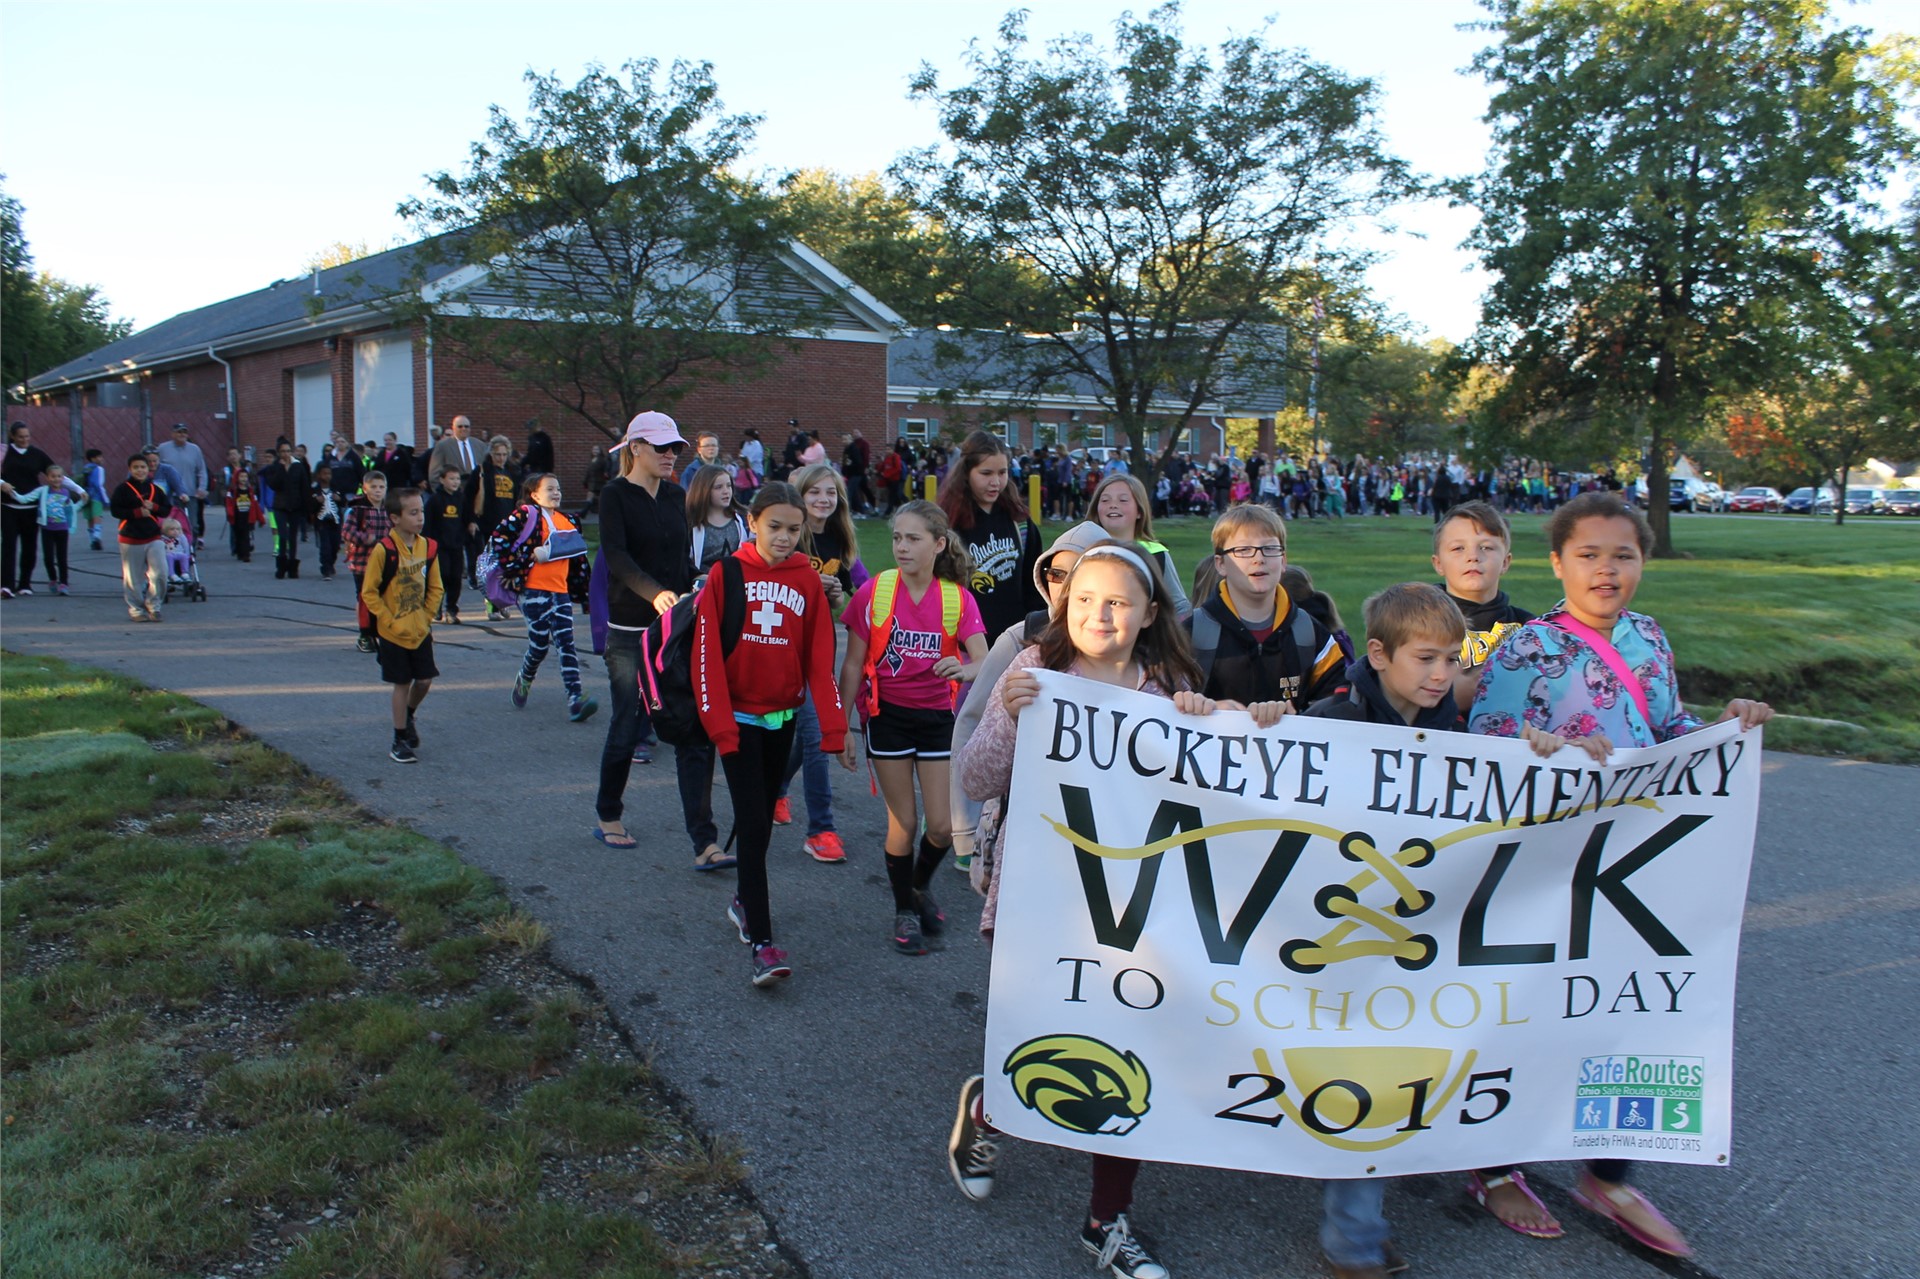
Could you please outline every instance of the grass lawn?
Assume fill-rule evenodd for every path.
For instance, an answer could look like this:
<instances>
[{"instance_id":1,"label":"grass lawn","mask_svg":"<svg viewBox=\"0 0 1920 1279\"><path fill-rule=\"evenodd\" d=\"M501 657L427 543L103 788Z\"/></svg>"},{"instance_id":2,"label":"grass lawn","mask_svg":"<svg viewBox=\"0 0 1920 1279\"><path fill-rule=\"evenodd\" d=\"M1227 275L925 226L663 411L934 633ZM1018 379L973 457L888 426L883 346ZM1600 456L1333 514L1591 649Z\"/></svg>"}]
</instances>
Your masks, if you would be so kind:
<instances>
[{"instance_id":1,"label":"grass lawn","mask_svg":"<svg viewBox=\"0 0 1920 1279\"><path fill-rule=\"evenodd\" d=\"M1862 517L1837 528L1830 521L1675 516L1675 541L1691 558L1650 564L1633 607L1659 619L1675 647L1683 691L1696 710L1713 715L1733 696L1759 696L1791 716L1767 726L1768 745L1780 749L1920 765L1920 526L1920 521ZM1423 517L1295 521L1289 525L1290 562L1303 566L1335 600L1351 633L1362 638L1361 604L1372 591L1401 580L1435 580L1430 567L1431 522ZM1514 565L1504 583L1515 603L1539 613L1560 598L1547 558L1542 516L1516 518ZM1209 552L1209 522L1197 518L1166 521L1156 529L1187 573ZM888 541L879 521L861 521L858 528L867 564L876 569L892 563ZM1859 728L1809 723L1808 719L1840 720Z\"/></svg>"},{"instance_id":2,"label":"grass lawn","mask_svg":"<svg viewBox=\"0 0 1920 1279\"><path fill-rule=\"evenodd\" d=\"M9 1276L108 1279L239 1272L270 1276L661 1275L720 1266L739 1276L791 1273L765 1242L765 1225L745 1197L738 1160L688 1129L589 992L544 959L546 931L446 848L360 813L343 794L190 701L48 658L0 654L0 775L7 799L0 815L0 1066L4 1071L6 1269Z\"/></svg>"}]
</instances>

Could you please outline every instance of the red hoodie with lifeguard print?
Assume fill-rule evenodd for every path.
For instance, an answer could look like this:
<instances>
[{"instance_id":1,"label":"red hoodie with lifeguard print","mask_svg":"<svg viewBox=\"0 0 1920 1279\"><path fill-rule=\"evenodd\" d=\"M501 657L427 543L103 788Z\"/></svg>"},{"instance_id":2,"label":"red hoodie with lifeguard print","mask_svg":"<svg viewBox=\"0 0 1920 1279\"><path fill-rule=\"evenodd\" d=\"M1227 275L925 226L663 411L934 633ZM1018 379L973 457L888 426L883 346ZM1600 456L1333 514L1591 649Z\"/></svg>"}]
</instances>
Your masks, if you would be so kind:
<instances>
[{"instance_id":1,"label":"red hoodie with lifeguard print","mask_svg":"<svg viewBox=\"0 0 1920 1279\"><path fill-rule=\"evenodd\" d=\"M821 750L832 755L843 749L847 722L836 684L834 623L819 576L804 554L791 555L779 564L769 567L751 542L734 554L742 569L746 601L742 633L731 654L725 656L721 640L721 574L712 572L700 594L692 660L692 678L701 722L722 756L739 750L739 728L734 712L764 715L797 708L811 687L822 735Z\"/></svg>"}]
</instances>

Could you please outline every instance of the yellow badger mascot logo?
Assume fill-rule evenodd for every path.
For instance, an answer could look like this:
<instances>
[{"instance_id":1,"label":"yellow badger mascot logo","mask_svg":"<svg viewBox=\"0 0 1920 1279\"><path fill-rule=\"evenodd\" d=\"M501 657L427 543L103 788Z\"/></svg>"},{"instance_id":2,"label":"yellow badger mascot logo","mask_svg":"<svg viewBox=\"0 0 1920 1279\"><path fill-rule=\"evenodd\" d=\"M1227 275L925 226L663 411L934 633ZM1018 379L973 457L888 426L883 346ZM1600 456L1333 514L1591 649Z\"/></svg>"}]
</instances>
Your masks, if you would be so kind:
<instances>
[{"instance_id":1,"label":"yellow badger mascot logo","mask_svg":"<svg viewBox=\"0 0 1920 1279\"><path fill-rule=\"evenodd\" d=\"M1150 1074L1133 1052L1122 1052L1098 1040L1076 1035L1051 1035L1028 1040L1010 1052L1004 1068L1021 1103L1057 1125L1077 1133L1123 1135L1131 1131L1149 1110Z\"/></svg>"}]
</instances>

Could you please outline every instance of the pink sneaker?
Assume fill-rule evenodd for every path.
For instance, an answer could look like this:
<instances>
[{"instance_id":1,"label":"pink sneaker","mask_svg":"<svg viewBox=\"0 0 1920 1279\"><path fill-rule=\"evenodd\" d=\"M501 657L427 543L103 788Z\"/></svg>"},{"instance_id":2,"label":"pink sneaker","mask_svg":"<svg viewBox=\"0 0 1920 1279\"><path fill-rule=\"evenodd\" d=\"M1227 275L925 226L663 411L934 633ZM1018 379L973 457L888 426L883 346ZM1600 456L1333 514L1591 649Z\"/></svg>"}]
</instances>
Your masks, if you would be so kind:
<instances>
[{"instance_id":1,"label":"pink sneaker","mask_svg":"<svg viewBox=\"0 0 1920 1279\"><path fill-rule=\"evenodd\" d=\"M790 825L793 820L791 804L788 798L783 797L776 800L773 810L772 821L774 825Z\"/></svg>"}]
</instances>

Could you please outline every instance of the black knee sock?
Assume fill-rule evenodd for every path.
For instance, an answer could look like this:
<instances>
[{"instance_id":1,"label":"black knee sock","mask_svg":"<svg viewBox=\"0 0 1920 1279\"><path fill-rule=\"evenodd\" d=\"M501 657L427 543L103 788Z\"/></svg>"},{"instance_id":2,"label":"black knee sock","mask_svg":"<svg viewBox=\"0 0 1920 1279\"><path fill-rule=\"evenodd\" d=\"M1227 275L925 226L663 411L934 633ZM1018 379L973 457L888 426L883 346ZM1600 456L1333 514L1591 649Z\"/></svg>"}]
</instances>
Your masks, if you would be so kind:
<instances>
[{"instance_id":1,"label":"black knee sock","mask_svg":"<svg viewBox=\"0 0 1920 1279\"><path fill-rule=\"evenodd\" d=\"M885 858L889 882L891 887L897 912L905 912L913 909L914 876L914 861L910 855L895 856L889 852Z\"/></svg>"},{"instance_id":2,"label":"black knee sock","mask_svg":"<svg viewBox=\"0 0 1920 1279\"><path fill-rule=\"evenodd\" d=\"M934 872L948 851L948 847L932 845L924 836L920 841L918 852L914 865L913 886L916 890L924 890L930 883Z\"/></svg>"}]
</instances>

